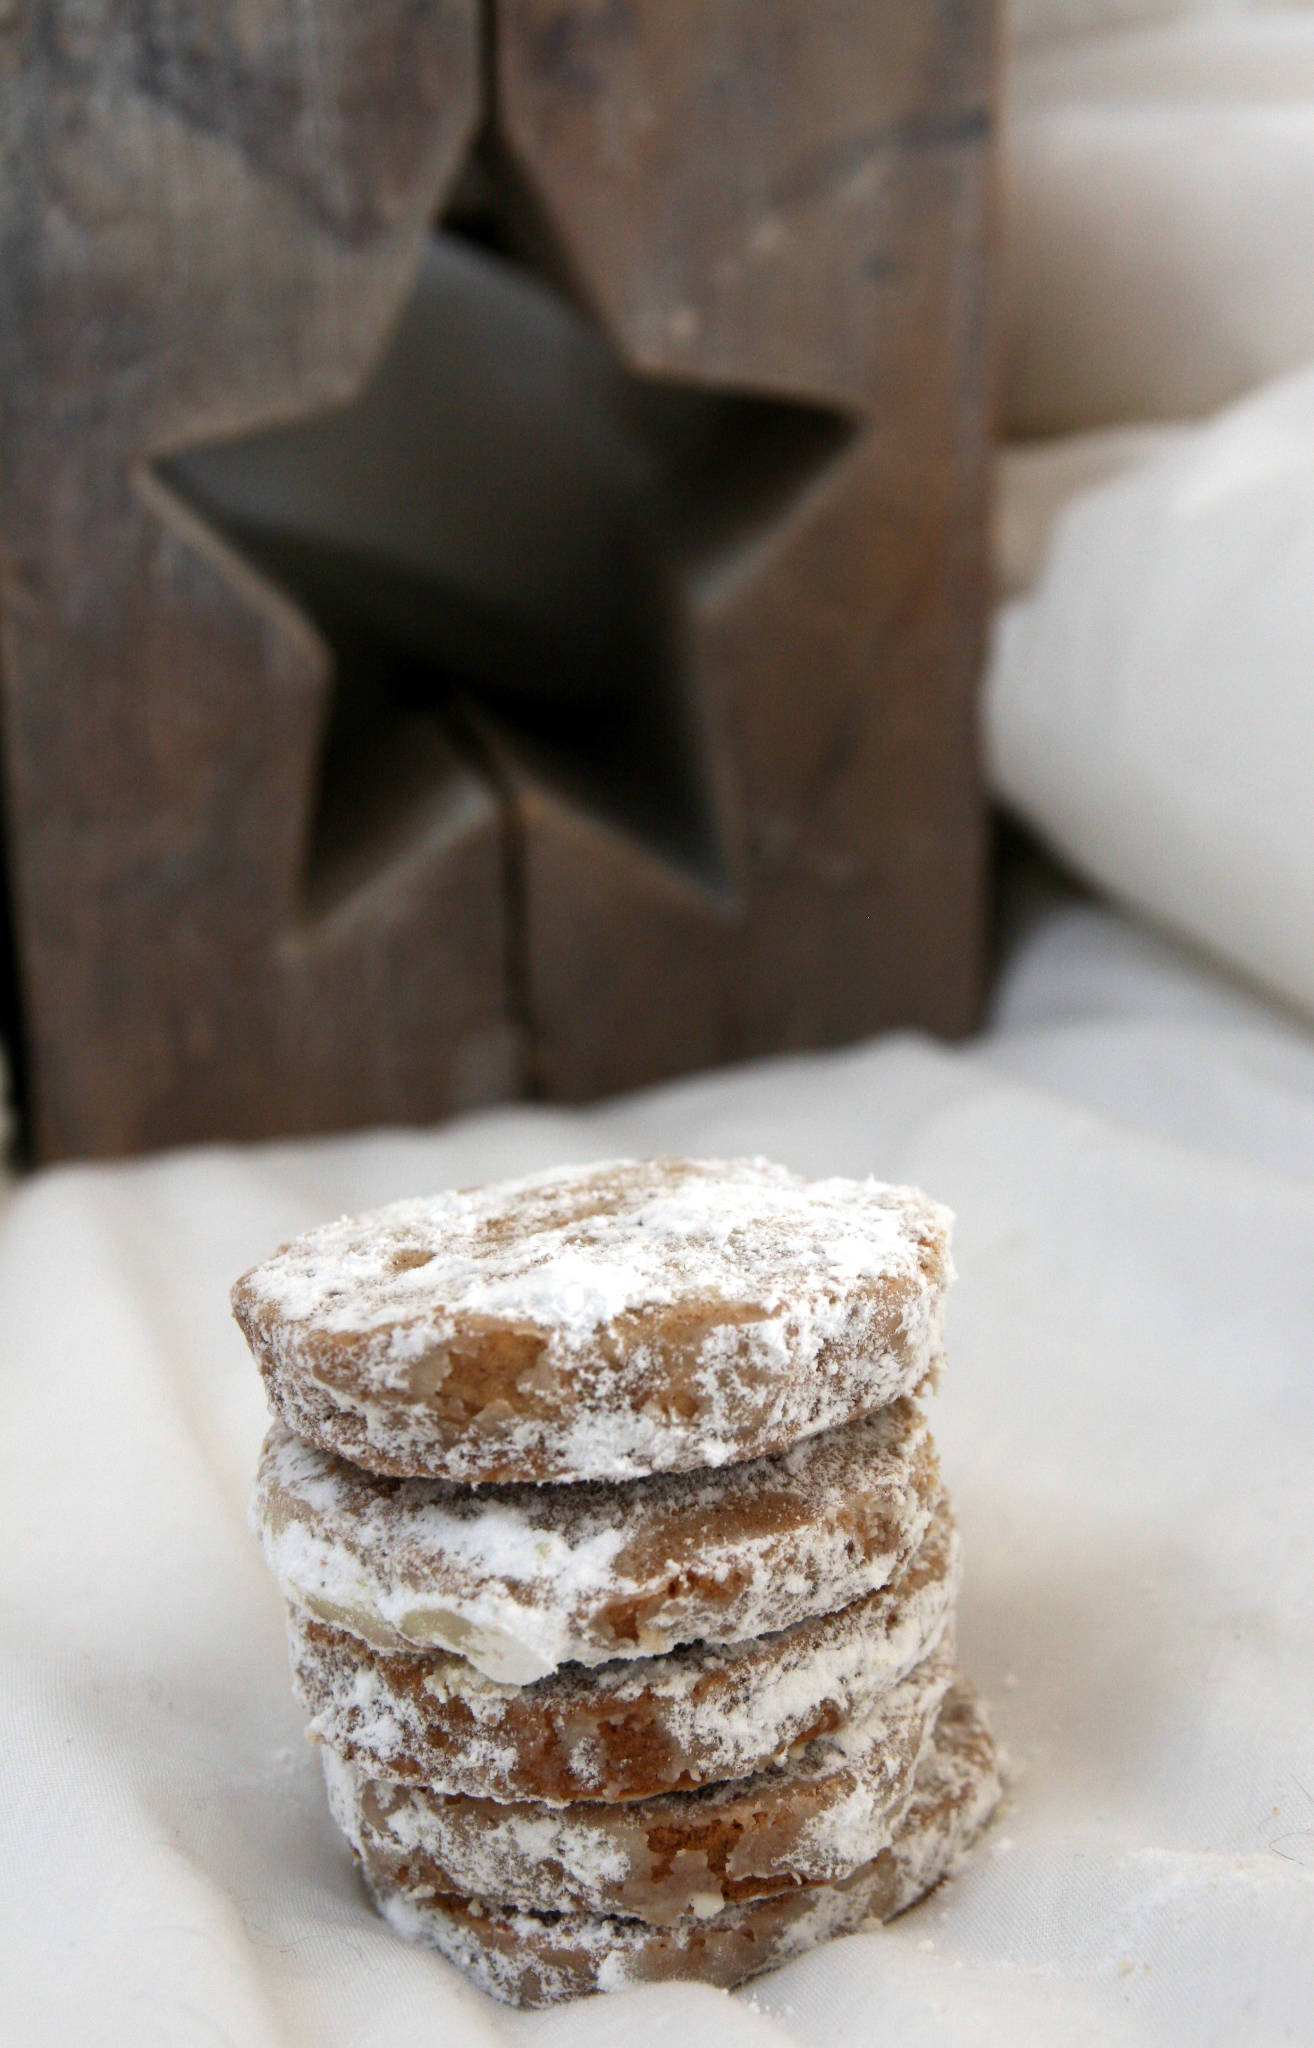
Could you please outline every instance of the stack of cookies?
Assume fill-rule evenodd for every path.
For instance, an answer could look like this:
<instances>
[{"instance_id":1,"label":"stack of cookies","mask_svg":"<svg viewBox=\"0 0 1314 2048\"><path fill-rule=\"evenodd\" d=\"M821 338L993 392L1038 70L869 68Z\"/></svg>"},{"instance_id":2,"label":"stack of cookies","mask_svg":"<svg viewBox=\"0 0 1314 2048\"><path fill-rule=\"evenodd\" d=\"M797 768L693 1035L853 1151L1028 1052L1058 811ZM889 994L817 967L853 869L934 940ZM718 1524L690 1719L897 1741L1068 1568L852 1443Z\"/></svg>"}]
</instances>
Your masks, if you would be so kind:
<instances>
[{"instance_id":1,"label":"stack of cookies","mask_svg":"<svg viewBox=\"0 0 1314 2048\"><path fill-rule=\"evenodd\" d=\"M950 1216L918 1192L870 1181L806 1182L766 1161L610 1163L410 1202L312 1231L239 1281L233 1301L278 1416L263 1451L253 1512L288 1608L295 1683L323 1757L330 1803L381 1913L400 1933L435 1946L493 1995L525 2006L674 1976L732 1985L836 1934L891 1917L931 1887L989 1816L998 1794L993 1747L978 1699L954 1667L958 1541L918 1397L940 1363Z\"/></svg>"}]
</instances>

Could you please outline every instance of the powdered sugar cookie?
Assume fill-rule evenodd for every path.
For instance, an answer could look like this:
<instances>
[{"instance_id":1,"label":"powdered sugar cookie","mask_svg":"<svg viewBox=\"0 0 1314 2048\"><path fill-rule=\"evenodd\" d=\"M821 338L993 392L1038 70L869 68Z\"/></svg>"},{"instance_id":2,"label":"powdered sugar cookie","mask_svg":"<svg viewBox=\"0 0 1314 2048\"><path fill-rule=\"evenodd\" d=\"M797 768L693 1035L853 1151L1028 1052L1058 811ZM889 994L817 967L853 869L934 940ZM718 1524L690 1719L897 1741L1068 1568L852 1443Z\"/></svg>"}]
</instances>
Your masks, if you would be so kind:
<instances>
[{"instance_id":1,"label":"powdered sugar cookie","mask_svg":"<svg viewBox=\"0 0 1314 2048\"><path fill-rule=\"evenodd\" d=\"M530 1910L598 1912L666 1926L686 1917L712 1918L728 1904L846 1876L885 1848L912 1792L913 1775L953 1674L953 1645L944 1639L931 1656L877 1701L860 1722L808 1744L783 1765L741 1780L629 1802L577 1802L565 1808L453 1796L369 1778L329 1750L322 1754L330 1808L337 1823L372 1875L415 1897L453 1892Z\"/></svg>"},{"instance_id":2,"label":"powdered sugar cookie","mask_svg":"<svg viewBox=\"0 0 1314 2048\"><path fill-rule=\"evenodd\" d=\"M379 1910L399 1934L434 1946L485 1991L508 2003L537 2007L594 1991L613 1991L664 1979L695 1979L728 1988L807 1951L826 1939L892 1918L937 1884L986 1823L1000 1795L994 1747L980 1702L961 1679L945 1701L930 1745L916 1773L913 1797L887 1848L841 1883L810 1886L727 1908L708 1921L685 1920L664 1929L633 1920L568 1912L548 1915L495 1907L451 1894L422 1898L367 1870L365 1877Z\"/></svg>"},{"instance_id":3,"label":"powdered sugar cookie","mask_svg":"<svg viewBox=\"0 0 1314 2048\"><path fill-rule=\"evenodd\" d=\"M843 1606L889 1581L922 1542L941 1490L928 1424L915 1402L904 1400L784 1451L718 1472L670 1473L621 1484L494 1486L476 1491L436 1481L390 1479L361 1471L273 1426L262 1454L252 1509L270 1565L289 1602L381 1649L440 1648L457 1653L494 1680L525 1684L570 1661L587 1665L663 1653L683 1642L737 1642Z\"/></svg>"},{"instance_id":4,"label":"powdered sugar cookie","mask_svg":"<svg viewBox=\"0 0 1314 2048\"><path fill-rule=\"evenodd\" d=\"M315 1737L370 1776L501 1801L620 1800L751 1775L802 1744L862 1718L878 1697L899 1682L938 1643L957 1594L960 1548L947 1502L942 1499L922 1545L889 1584L833 1613L807 1618L782 1631L730 1645L691 1644L660 1657L615 1661L591 1669L573 1664L525 1687L494 1681L450 1653L386 1653L293 1607L288 1616L295 1686Z\"/></svg>"},{"instance_id":5,"label":"powdered sugar cookie","mask_svg":"<svg viewBox=\"0 0 1314 2048\"><path fill-rule=\"evenodd\" d=\"M742 1462L855 1418L922 1384L941 1358L943 1293L951 1277L948 1212L918 1192L869 1181L806 1181L767 1161L706 1161L611 1162L410 1201L314 1229L237 1282L232 1299L276 1409L295 1433L376 1472L473 1482L614 1479Z\"/></svg>"}]
</instances>

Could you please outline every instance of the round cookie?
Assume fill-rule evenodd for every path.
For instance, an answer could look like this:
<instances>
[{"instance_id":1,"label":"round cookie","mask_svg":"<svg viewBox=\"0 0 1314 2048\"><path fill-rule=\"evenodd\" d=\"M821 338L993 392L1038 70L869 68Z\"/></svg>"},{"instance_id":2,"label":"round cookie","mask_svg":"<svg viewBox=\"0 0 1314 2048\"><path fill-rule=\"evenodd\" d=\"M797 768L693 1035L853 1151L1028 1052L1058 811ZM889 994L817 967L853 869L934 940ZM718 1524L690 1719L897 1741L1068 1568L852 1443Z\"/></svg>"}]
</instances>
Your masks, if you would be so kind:
<instances>
[{"instance_id":1,"label":"round cookie","mask_svg":"<svg viewBox=\"0 0 1314 2048\"><path fill-rule=\"evenodd\" d=\"M488 1677L523 1685L569 1662L588 1664L664 1653L683 1641L732 1642L779 1630L809 1615L838 1608L886 1583L920 1545L940 1494L940 1477L928 1426L918 1406L905 1397L880 1411L784 1451L715 1473L670 1473L617 1485L456 1487L443 1482L391 1479L369 1474L273 1426L262 1453L252 1510L270 1565L288 1601L384 1650L444 1648L462 1656Z\"/></svg>"},{"instance_id":2,"label":"round cookie","mask_svg":"<svg viewBox=\"0 0 1314 2048\"><path fill-rule=\"evenodd\" d=\"M295 1690L310 1716L311 1734L368 1775L502 1801L621 1800L746 1776L782 1759L790 1749L854 1721L926 1656L941 1636L956 1596L960 1570L958 1537L944 1498L916 1554L888 1584L832 1613L807 1618L782 1631L732 1645L690 1644L660 1657L615 1661L591 1669L573 1664L521 1688L490 1680L451 1653L384 1653L294 1607L288 1614Z\"/></svg>"},{"instance_id":3,"label":"round cookie","mask_svg":"<svg viewBox=\"0 0 1314 2048\"><path fill-rule=\"evenodd\" d=\"M259 1363L272 1405L296 1434L376 1472L468 1482L609 1480L743 1462L875 1409L925 1381L941 1359L943 1294L951 1278L949 1212L916 1190L838 1179L809 1182L763 1160L612 1162L403 1202L311 1231L241 1278L233 1290L233 1309Z\"/></svg>"},{"instance_id":4,"label":"round cookie","mask_svg":"<svg viewBox=\"0 0 1314 2048\"><path fill-rule=\"evenodd\" d=\"M455 1893L534 1911L582 1910L670 1926L682 1918L711 1918L732 1903L846 1876L885 1847L911 1795L914 1773L953 1675L953 1644L945 1639L923 1663L876 1702L861 1722L804 1746L794 1759L745 1779L625 1803L580 1802L564 1808L452 1796L368 1778L328 1750L322 1757L332 1815L372 1876L414 1896Z\"/></svg>"},{"instance_id":5,"label":"round cookie","mask_svg":"<svg viewBox=\"0 0 1314 2048\"><path fill-rule=\"evenodd\" d=\"M827 1939L890 1919L932 1889L984 1827L1000 1795L995 1750L981 1704L966 1681L959 1680L945 1702L931 1743L917 1771L913 1797L887 1848L841 1883L811 1886L728 1908L714 1918L659 1928L634 1921L579 1913L539 1914L489 1906L449 1894L423 1899L365 1872L376 1906L397 1933L437 1948L483 1990L510 2004L541 2006L592 1992L622 1990L653 1981L690 1978L727 1988L800 1955Z\"/></svg>"}]
</instances>

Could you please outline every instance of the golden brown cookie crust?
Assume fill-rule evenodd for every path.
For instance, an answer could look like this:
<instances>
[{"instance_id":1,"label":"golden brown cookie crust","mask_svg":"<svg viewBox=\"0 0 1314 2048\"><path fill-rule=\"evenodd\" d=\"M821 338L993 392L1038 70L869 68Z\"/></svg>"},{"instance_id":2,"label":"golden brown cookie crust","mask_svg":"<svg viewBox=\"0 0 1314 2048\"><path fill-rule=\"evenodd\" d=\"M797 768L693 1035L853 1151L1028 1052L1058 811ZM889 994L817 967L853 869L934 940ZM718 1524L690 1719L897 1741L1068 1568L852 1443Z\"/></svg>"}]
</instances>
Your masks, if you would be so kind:
<instances>
[{"instance_id":1,"label":"golden brown cookie crust","mask_svg":"<svg viewBox=\"0 0 1314 2048\"><path fill-rule=\"evenodd\" d=\"M918 1191L870 1181L806 1181L766 1161L615 1161L411 1201L310 1232L243 1277L233 1290L233 1309L259 1363L272 1404L296 1434L379 1473L470 1482L611 1480L732 1463L760 1456L868 1412L925 1382L941 1359L943 1294L951 1278L948 1212Z\"/></svg>"},{"instance_id":2,"label":"golden brown cookie crust","mask_svg":"<svg viewBox=\"0 0 1314 2048\"><path fill-rule=\"evenodd\" d=\"M385 1653L294 1608L289 1614L289 1638L296 1689L316 1738L374 1777L502 1801L624 1800L746 1776L784 1758L791 1749L861 1718L880 1695L899 1682L938 1643L957 1594L960 1546L947 1501L942 1499L922 1545L890 1583L830 1614L808 1617L787 1629L731 1645L690 1644L660 1657L611 1662L591 1669L572 1664L530 1685L513 1686L484 1678L463 1660L446 1653Z\"/></svg>"},{"instance_id":3,"label":"golden brown cookie crust","mask_svg":"<svg viewBox=\"0 0 1314 2048\"><path fill-rule=\"evenodd\" d=\"M424 1898L366 1871L366 1882L381 1913L403 1937L434 1946L485 1991L507 2003L538 2007L593 1992L628 1989L646 1982L688 1978L727 1988L800 1955L827 1939L890 1919L920 1898L942 1878L984 1827L999 1797L996 1755L986 1716L971 1686L960 1678L947 1698L915 1780L912 1799L887 1848L841 1883L813 1885L730 1907L707 1921L687 1920L663 1929L634 1920L577 1913L524 1913L445 1893Z\"/></svg>"}]
</instances>

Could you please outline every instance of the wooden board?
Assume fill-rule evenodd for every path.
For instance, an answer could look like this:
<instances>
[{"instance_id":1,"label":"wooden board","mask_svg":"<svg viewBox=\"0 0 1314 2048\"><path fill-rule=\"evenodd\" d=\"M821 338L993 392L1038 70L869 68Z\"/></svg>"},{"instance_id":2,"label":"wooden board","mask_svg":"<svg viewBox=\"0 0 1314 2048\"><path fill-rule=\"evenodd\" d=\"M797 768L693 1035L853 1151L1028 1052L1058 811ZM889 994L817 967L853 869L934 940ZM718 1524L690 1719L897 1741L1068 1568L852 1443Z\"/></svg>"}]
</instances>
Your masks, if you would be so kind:
<instances>
[{"instance_id":1,"label":"wooden board","mask_svg":"<svg viewBox=\"0 0 1314 2048\"><path fill-rule=\"evenodd\" d=\"M436 1116L525 1089L573 1098L744 1055L839 1041L892 1022L964 1030L981 992L984 833L972 714L983 608L989 12L983 1L502 0L493 23L469 0L265 0L182 9L49 2L0 27L0 122L10 154L0 201L0 495L7 828L35 1149L44 1158ZM412 285L425 235L490 111L582 303L620 361L649 387L725 394L729 455L707 441L708 503L743 497L732 516L686 521L671 575L671 698L688 730L718 858L685 860L509 721L486 707L380 727L336 809L321 772L334 682L325 632L275 579L159 480L162 460L348 401L372 376ZM754 497L751 432L733 400L777 400L787 455L792 407L843 432L800 432L798 471Z\"/></svg>"}]
</instances>

